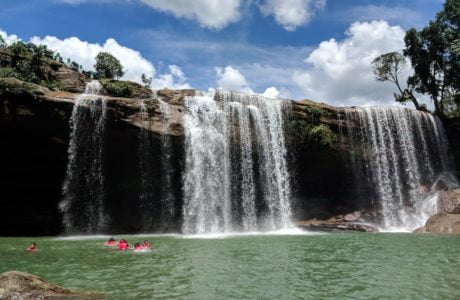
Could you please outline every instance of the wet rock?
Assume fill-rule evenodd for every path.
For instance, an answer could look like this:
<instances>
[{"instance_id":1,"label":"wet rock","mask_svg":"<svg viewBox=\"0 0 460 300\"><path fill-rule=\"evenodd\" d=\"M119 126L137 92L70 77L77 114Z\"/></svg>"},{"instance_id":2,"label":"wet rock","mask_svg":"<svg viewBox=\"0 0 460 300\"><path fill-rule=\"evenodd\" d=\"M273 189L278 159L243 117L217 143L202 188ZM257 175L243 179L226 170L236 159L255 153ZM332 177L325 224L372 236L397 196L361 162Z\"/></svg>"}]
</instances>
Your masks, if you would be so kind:
<instances>
[{"instance_id":1,"label":"wet rock","mask_svg":"<svg viewBox=\"0 0 460 300\"><path fill-rule=\"evenodd\" d=\"M426 232L433 233L441 233L456 234L460 234L460 214L448 214L444 212L433 215L427 221L425 226L426 228Z\"/></svg>"},{"instance_id":2,"label":"wet rock","mask_svg":"<svg viewBox=\"0 0 460 300\"><path fill-rule=\"evenodd\" d=\"M413 229L413 233L426 233L426 227L424 226L422 226L418 228L417 227L414 231Z\"/></svg>"},{"instance_id":3,"label":"wet rock","mask_svg":"<svg viewBox=\"0 0 460 300\"><path fill-rule=\"evenodd\" d=\"M311 231L330 232L357 231L355 232L377 232L379 231L377 227L367 224L347 222L343 222L331 220L319 220L314 219L306 221L296 223L299 228Z\"/></svg>"},{"instance_id":4,"label":"wet rock","mask_svg":"<svg viewBox=\"0 0 460 300\"><path fill-rule=\"evenodd\" d=\"M183 105L186 96L194 96L196 93L196 91L191 89L175 90L165 89L161 89L157 91L157 97L161 100L173 105Z\"/></svg>"},{"instance_id":5,"label":"wet rock","mask_svg":"<svg viewBox=\"0 0 460 300\"><path fill-rule=\"evenodd\" d=\"M452 190L449 190L440 192L439 199L442 211L449 214L460 214L460 189L456 189Z\"/></svg>"},{"instance_id":6,"label":"wet rock","mask_svg":"<svg viewBox=\"0 0 460 300\"><path fill-rule=\"evenodd\" d=\"M25 300L46 299L50 298L55 299L103 299L103 295L99 293L85 292L81 293L72 291L61 286L50 284L39 277L28 273L15 271L11 271L0 274L0 299L20 299Z\"/></svg>"},{"instance_id":7,"label":"wet rock","mask_svg":"<svg viewBox=\"0 0 460 300\"><path fill-rule=\"evenodd\" d=\"M348 222L354 222L358 220L361 216L361 212L360 211L356 211L352 213L350 213L344 216L344 220Z\"/></svg>"}]
</instances>

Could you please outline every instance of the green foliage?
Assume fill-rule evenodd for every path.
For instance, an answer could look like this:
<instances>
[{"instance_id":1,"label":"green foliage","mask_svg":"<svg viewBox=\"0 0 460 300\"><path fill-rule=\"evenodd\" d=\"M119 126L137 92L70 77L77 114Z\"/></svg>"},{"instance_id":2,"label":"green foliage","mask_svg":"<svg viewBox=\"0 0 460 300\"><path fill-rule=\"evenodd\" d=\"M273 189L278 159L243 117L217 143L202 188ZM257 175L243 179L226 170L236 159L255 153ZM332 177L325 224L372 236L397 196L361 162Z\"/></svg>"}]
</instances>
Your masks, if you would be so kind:
<instances>
[{"instance_id":1,"label":"green foliage","mask_svg":"<svg viewBox=\"0 0 460 300\"><path fill-rule=\"evenodd\" d=\"M144 74L143 73L141 79L144 84L145 87L150 88L151 86L152 81L152 77L148 77Z\"/></svg>"},{"instance_id":2,"label":"green foliage","mask_svg":"<svg viewBox=\"0 0 460 300\"><path fill-rule=\"evenodd\" d=\"M19 80L11 78L0 78L0 96L7 95L24 96L33 97L35 98L37 94L40 94L40 87L34 84L23 82Z\"/></svg>"},{"instance_id":3,"label":"green foliage","mask_svg":"<svg viewBox=\"0 0 460 300\"><path fill-rule=\"evenodd\" d=\"M307 148L313 146L325 148L333 148L338 140L337 135L332 131L328 125L321 122L322 118L326 117L327 112L321 107L314 105L307 105L303 108L307 114L305 119L295 119L289 122L287 129L289 133L288 135L293 142Z\"/></svg>"},{"instance_id":4,"label":"green foliage","mask_svg":"<svg viewBox=\"0 0 460 300\"><path fill-rule=\"evenodd\" d=\"M105 79L116 79L124 76L123 67L118 59L111 54L107 52L100 52L96 57L96 63L94 66L96 71L99 75L100 78Z\"/></svg>"},{"instance_id":5,"label":"green foliage","mask_svg":"<svg viewBox=\"0 0 460 300\"><path fill-rule=\"evenodd\" d=\"M14 68L8 67L0 67L0 78L14 78L21 79L20 73L19 75Z\"/></svg>"},{"instance_id":6,"label":"green foliage","mask_svg":"<svg viewBox=\"0 0 460 300\"><path fill-rule=\"evenodd\" d=\"M0 34L0 48L5 48L6 46L6 42L2 36Z\"/></svg>"},{"instance_id":7,"label":"green foliage","mask_svg":"<svg viewBox=\"0 0 460 300\"><path fill-rule=\"evenodd\" d=\"M101 80L101 83L105 90L109 96L118 97L122 97L129 98L133 96L133 84L129 82L125 81L107 80Z\"/></svg>"},{"instance_id":8,"label":"green foliage","mask_svg":"<svg viewBox=\"0 0 460 300\"><path fill-rule=\"evenodd\" d=\"M311 129L310 135L310 139L315 142L320 144L321 146L328 147L332 147L336 144L337 140L337 135L332 131L328 125L324 124L319 124L321 125L316 126Z\"/></svg>"},{"instance_id":9,"label":"green foliage","mask_svg":"<svg viewBox=\"0 0 460 300\"><path fill-rule=\"evenodd\" d=\"M312 105L308 105L304 108L307 113L308 121L312 124L318 124L323 116L324 116L326 112L321 108L317 106Z\"/></svg>"},{"instance_id":10,"label":"green foliage","mask_svg":"<svg viewBox=\"0 0 460 300\"><path fill-rule=\"evenodd\" d=\"M406 65L406 59L401 53L397 52L392 52L381 55L373 60L372 65L373 70L376 77L377 81L384 82L390 82L394 84L397 88L399 93L394 93L395 100L399 102L404 103L408 101L412 101L416 109L422 109L418 102L413 93L414 88L410 81L407 82L407 87L403 89L400 84L400 80L399 79L402 71Z\"/></svg>"},{"instance_id":11,"label":"green foliage","mask_svg":"<svg viewBox=\"0 0 460 300\"><path fill-rule=\"evenodd\" d=\"M413 28L406 32L405 41L405 48L403 52L404 56L410 60L413 70L413 74L407 80L408 88L403 90L398 87L400 93L395 95L396 100L402 102L409 100L415 101L412 91L424 94L429 96L433 102L437 114L450 116L460 114L459 98L460 92L460 0L446 0L443 9L437 14L436 18L420 31ZM375 69L378 81L380 73L387 74L395 71L395 61L389 60L383 65L385 55L391 55L391 52L380 57L380 66L378 61L374 61L382 69ZM380 76L381 81L392 81L392 77ZM390 68L385 68L387 64Z\"/></svg>"}]
</instances>

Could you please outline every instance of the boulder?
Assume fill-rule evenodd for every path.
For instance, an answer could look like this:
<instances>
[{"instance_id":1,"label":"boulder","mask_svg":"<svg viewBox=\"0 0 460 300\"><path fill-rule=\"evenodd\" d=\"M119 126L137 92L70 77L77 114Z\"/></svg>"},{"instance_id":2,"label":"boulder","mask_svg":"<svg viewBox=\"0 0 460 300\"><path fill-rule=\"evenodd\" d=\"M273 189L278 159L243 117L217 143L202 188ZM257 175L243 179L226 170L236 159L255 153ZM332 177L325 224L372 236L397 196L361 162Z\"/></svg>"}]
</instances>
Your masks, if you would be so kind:
<instances>
[{"instance_id":1,"label":"boulder","mask_svg":"<svg viewBox=\"0 0 460 300\"><path fill-rule=\"evenodd\" d=\"M460 214L448 214L444 212L441 212L430 217L427 221L425 226L426 228L426 232L433 233L441 233L456 234L460 234Z\"/></svg>"},{"instance_id":2,"label":"boulder","mask_svg":"<svg viewBox=\"0 0 460 300\"><path fill-rule=\"evenodd\" d=\"M460 214L460 189L455 189L453 190L441 191L439 197L441 199L439 199L442 211L449 214Z\"/></svg>"},{"instance_id":3,"label":"boulder","mask_svg":"<svg viewBox=\"0 0 460 300\"><path fill-rule=\"evenodd\" d=\"M344 220L348 222L354 222L358 220L361 216L361 212L360 211L356 211L352 213L350 213L344 216Z\"/></svg>"},{"instance_id":4,"label":"boulder","mask_svg":"<svg viewBox=\"0 0 460 300\"><path fill-rule=\"evenodd\" d=\"M76 293L57 285L50 284L39 277L28 273L15 271L11 271L0 274L0 299L21 299L25 300L46 299L50 298L55 299L103 299L103 295L98 293Z\"/></svg>"},{"instance_id":5,"label":"boulder","mask_svg":"<svg viewBox=\"0 0 460 300\"><path fill-rule=\"evenodd\" d=\"M414 231L413 229L413 233L426 233L426 227L424 226L422 226L418 228L417 227Z\"/></svg>"}]
</instances>

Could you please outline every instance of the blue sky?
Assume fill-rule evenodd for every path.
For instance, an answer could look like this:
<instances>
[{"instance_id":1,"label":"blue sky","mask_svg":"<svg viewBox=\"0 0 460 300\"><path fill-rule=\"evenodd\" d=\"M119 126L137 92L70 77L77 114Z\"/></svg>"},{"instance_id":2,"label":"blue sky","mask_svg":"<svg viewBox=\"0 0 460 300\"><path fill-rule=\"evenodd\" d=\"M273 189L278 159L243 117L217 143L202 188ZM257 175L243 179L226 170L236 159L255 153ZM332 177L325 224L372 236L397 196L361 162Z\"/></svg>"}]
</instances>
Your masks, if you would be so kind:
<instances>
[{"instance_id":1,"label":"blue sky","mask_svg":"<svg viewBox=\"0 0 460 300\"><path fill-rule=\"evenodd\" d=\"M0 13L0 31L11 40L18 38L46 44L50 47L70 56L89 69L93 63L94 53L102 49L116 53L128 71L127 79L140 81L140 74L146 73L154 77L154 86L158 88L166 86L174 88L191 87L203 90L219 87L241 91L263 93L297 99L308 98L338 105L368 105L392 103L392 86L374 82L368 64L372 57L385 52L402 49L404 30L411 27L422 28L442 7L443 1L439 0L198 0L1 0Z\"/></svg>"}]
</instances>

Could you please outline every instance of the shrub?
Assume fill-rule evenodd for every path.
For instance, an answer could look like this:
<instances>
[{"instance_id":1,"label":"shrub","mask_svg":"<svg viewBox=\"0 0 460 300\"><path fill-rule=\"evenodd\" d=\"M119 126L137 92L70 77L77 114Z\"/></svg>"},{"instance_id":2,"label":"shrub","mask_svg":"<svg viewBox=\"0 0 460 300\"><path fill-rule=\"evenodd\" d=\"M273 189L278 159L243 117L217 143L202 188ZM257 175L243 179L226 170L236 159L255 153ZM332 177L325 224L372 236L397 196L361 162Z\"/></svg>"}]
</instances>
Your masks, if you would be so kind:
<instances>
[{"instance_id":1,"label":"shrub","mask_svg":"<svg viewBox=\"0 0 460 300\"><path fill-rule=\"evenodd\" d=\"M118 97L122 97L129 98L133 96L133 88L131 83L126 81L106 80L101 80L101 83L105 90L109 96Z\"/></svg>"}]
</instances>

